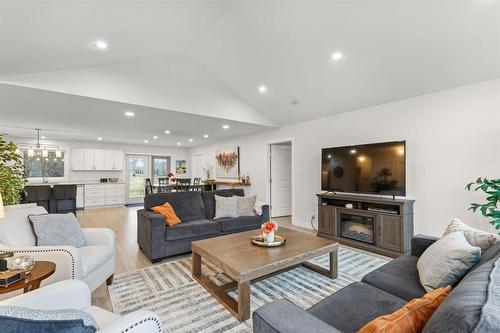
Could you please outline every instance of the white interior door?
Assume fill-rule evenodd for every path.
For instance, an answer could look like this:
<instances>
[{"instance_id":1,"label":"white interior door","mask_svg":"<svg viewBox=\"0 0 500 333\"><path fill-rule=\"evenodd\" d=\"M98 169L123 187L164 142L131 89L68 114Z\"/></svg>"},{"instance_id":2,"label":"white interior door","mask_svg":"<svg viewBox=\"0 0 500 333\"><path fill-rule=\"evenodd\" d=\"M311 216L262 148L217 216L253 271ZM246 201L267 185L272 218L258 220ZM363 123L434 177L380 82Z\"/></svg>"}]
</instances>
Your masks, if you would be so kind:
<instances>
[{"instance_id":1,"label":"white interior door","mask_svg":"<svg viewBox=\"0 0 500 333\"><path fill-rule=\"evenodd\" d=\"M196 154L192 156L192 177L194 178L198 177L200 178L204 178L203 169L203 154Z\"/></svg>"},{"instance_id":2,"label":"white interior door","mask_svg":"<svg viewBox=\"0 0 500 333\"><path fill-rule=\"evenodd\" d=\"M270 156L271 162L270 182L271 186L271 205L272 217L286 216L291 215L291 189L292 183L291 176L292 154L290 145L271 145L271 152Z\"/></svg>"}]
</instances>

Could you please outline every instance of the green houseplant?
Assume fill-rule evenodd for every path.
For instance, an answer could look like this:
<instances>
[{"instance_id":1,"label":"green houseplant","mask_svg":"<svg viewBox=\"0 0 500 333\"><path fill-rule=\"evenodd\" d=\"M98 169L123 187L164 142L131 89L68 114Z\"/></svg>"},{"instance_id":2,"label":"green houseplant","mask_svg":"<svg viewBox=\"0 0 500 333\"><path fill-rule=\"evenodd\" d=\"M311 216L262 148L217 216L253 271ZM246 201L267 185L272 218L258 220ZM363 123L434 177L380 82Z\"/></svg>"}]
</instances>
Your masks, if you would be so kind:
<instances>
[{"instance_id":1,"label":"green houseplant","mask_svg":"<svg viewBox=\"0 0 500 333\"><path fill-rule=\"evenodd\" d=\"M21 194L24 187L27 182L27 180L22 158L19 154L16 145L12 142L8 142L4 139L4 135L0 133L0 191L5 205L11 205L19 203L21 200Z\"/></svg>"},{"instance_id":2,"label":"green houseplant","mask_svg":"<svg viewBox=\"0 0 500 333\"><path fill-rule=\"evenodd\" d=\"M500 202L500 179L495 179L491 180L486 178L479 177L476 181L471 183L467 184L466 189L470 191L476 191L480 190L486 193L486 203L481 204L477 203L471 203L471 207L468 209L474 212L479 210L484 217L491 219L489 223L493 225L497 230L500 229L500 207L498 207Z\"/></svg>"}]
</instances>

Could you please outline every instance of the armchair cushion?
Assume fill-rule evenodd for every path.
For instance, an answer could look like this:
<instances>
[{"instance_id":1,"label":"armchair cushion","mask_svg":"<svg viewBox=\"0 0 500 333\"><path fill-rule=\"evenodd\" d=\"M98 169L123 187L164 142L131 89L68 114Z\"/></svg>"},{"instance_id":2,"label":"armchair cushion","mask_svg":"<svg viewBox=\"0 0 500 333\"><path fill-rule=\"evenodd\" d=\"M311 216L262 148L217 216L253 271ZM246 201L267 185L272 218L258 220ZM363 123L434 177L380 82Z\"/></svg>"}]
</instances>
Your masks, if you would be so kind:
<instances>
[{"instance_id":1,"label":"armchair cushion","mask_svg":"<svg viewBox=\"0 0 500 333\"><path fill-rule=\"evenodd\" d=\"M114 248L110 246L102 245L96 246L86 246L79 248L83 276L86 277L104 264L113 257L114 252Z\"/></svg>"},{"instance_id":2,"label":"armchair cushion","mask_svg":"<svg viewBox=\"0 0 500 333\"><path fill-rule=\"evenodd\" d=\"M75 215L72 213L67 213L65 214L51 214L29 215L28 217L33 227L37 240L37 246L64 245L74 246L74 247L79 248L85 246L85 239Z\"/></svg>"},{"instance_id":3,"label":"armchair cushion","mask_svg":"<svg viewBox=\"0 0 500 333\"><path fill-rule=\"evenodd\" d=\"M28 204L23 205L9 206L5 207L6 217L0 220L0 243L9 246L36 246L36 238L29 220L28 219L28 215L33 214L46 214L47 212L44 207Z\"/></svg>"},{"instance_id":4,"label":"armchair cushion","mask_svg":"<svg viewBox=\"0 0 500 333\"><path fill-rule=\"evenodd\" d=\"M82 311L73 309L51 310L42 310L13 306L0 306L0 321L2 325L2 331L9 332L34 332L57 333L94 333L97 328L97 324L93 317L87 313Z\"/></svg>"}]
</instances>

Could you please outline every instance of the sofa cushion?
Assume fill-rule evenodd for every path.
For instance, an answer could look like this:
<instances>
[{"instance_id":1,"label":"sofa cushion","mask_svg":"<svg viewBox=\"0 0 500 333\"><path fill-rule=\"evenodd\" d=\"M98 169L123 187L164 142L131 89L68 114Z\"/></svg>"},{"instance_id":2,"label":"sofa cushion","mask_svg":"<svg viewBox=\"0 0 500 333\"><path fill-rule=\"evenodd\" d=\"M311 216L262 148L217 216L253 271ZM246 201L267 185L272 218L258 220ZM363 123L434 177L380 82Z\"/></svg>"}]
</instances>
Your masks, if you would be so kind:
<instances>
[{"instance_id":1,"label":"sofa cushion","mask_svg":"<svg viewBox=\"0 0 500 333\"><path fill-rule=\"evenodd\" d=\"M48 310L42 310L13 306L2 306L0 309L1 332L36 332L59 333L91 333L96 332L97 324L93 317L86 312L74 309Z\"/></svg>"},{"instance_id":2,"label":"sofa cushion","mask_svg":"<svg viewBox=\"0 0 500 333\"><path fill-rule=\"evenodd\" d=\"M47 212L44 207L38 206L35 204L22 204L24 205L6 206L5 209L5 217L0 220L0 243L10 246L36 246L36 237L30 222L28 216L32 214L46 214Z\"/></svg>"},{"instance_id":3,"label":"sofa cushion","mask_svg":"<svg viewBox=\"0 0 500 333\"><path fill-rule=\"evenodd\" d=\"M481 249L470 244L466 238L463 231L457 231L444 236L429 247L420 257L417 263L417 268L419 272L420 281L425 290L429 291L449 285L453 286L459 282L467 272L481 257Z\"/></svg>"},{"instance_id":4,"label":"sofa cushion","mask_svg":"<svg viewBox=\"0 0 500 333\"><path fill-rule=\"evenodd\" d=\"M368 274L363 277L362 282L364 282L408 301L415 298L423 296L426 292L420 283L419 276L416 265L419 258L411 255L403 255L393 260Z\"/></svg>"},{"instance_id":5,"label":"sofa cushion","mask_svg":"<svg viewBox=\"0 0 500 333\"><path fill-rule=\"evenodd\" d=\"M190 238L202 235L211 235L215 234L220 233L221 229L220 224L211 220L201 219L186 222L173 226L166 228L166 240L174 240Z\"/></svg>"},{"instance_id":6,"label":"sofa cushion","mask_svg":"<svg viewBox=\"0 0 500 333\"><path fill-rule=\"evenodd\" d=\"M398 333L402 332L409 333L414 333L421 332L429 319L444 300L451 290L451 286L447 286L435 290L424 295L423 297L414 299L410 301L401 308L390 314L379 317L371 321L361 328L357 333Z\"/></svg>"},{"instance_id":7,"label":"sofa cushion","mask_svg":"<svg viewBox=\"0 0 500 333\"><path fill-rule=\"evenodd\" d=\"M202 197L205 210L205 219L213 219L215 215L215 195L225 197L240 196L244 196L244 189L222 189L224 190L208 191L201 192Z\"/></svg>"},{"instance_id":8,"label":"sofa cushion","mask_svg":"<svg viewBox=\"0 0 500 333\"><path fill-rule=\"evenodd\" d=\"M469 243L473 246L480 247L482 251L486 251L494 244L500 242L500 236L495 234L475 229L458 219L454 218L450 224L447 227L443 235L445 236L451 233L459 231L463 231L465 237Z\"/></svg>"},{"instance_id":9,"label":"sofa cushion","mask_svg":"<svg viewBox=\"0 0 500 333\"><path fill-rule=\"evenodd\" d=\"M58 246L56 245L64 246L64 245L77 247L77 249L86 245L84 236L76 216L72 213L67 213L65 214L49 214L29 215L28 217L33 227L37 240L37 246Z\"/></svg>"},{"instance_id":10,"label":"sofa cushion","mask_svg":"<svg viewBox=\"0 0 500 333\"><path fill-rule=\"evenodd\" d=\"M500 318L498 315L498 310L500 306L499 288L500 284L500 259L496 258L489 261L480 266L473 271L467 274L453 290L429 320L422 333L449 332L459 333L480 332L496 332L500 326ZM494 329L487 329L488 325L493 325Z\"/></svg>"},{"instance_id":11,"label":"sofa cushion","mask_svg":"<svg viewBox=\"0 0 500 333\"><path fill-rule=\"evenodd\" d=\"M86 246L79 248L82 271L84 277L88 276L89 274L93 272L97 269L102 266L110 259L111 259L114 253L114 249L112 246L100 245L95 245L91 246Z\"/></svg>"},{"instance_id":12,"label":"sofa cushion","mask_svg":"<svg viewBox=\"0 0 500 333\"><path fill-rule=\"evenodd\" d=\"M200 192L190 191L185 192L166 192L147 195L144 200L144 205L145 209L149 210L153 207L162 205L167 202L172 206L176 214L182 222L200 219L203 219L205 215L205 211L203 201Z\"/></svg>"},{"instance_id":13,"label":"sofa cushion","mask_svg":"<svg viewBox=\"0 0 500 333\"><path fill-rule=\"evenodd\" d=\"M339 330L345 333L352 333L356 332L368 322L380 316L388 314L393 312L405 305L406 301L362 282L356 282L338 291L307 310L311 314Z\"/></svg>"},{"instance_id":14,"label":"sofa cushion","mask_svg":"<svg viewBox=\"0 0 500 333\"><path fill-rule=\"evenodd\" d=\"M215 194L215 205L216 207L214 219L217 219L231 217L238 217L238 201L236 196L228 197L222 197Z\"/></svg>"},{"instance_id":15,"label":"sofa cushion","mask_svg":"<svg viewBox=\"0 0 500 333\"><path fill-rule=\"evenodd\" d=\"M221 225L222 232L242 230L244 229L247 230L252 227L256 229L260 228L262 222L260 216L240 216L242 217L231 218L227 218L217 219L217 223Z\"/></svg>"},{"instance_id":16,"label":"sofa cushion","mask_svg":"<svg viewBox=\"0 0 500 333\"><path fill-rule=\"evenodd\" d=\"M253 196L245 197L241 197L237 196L238 206L238 216L255 216L256 214L255 209L255 205L257 197L255 195Z\"/></svg>"}]
</instances>

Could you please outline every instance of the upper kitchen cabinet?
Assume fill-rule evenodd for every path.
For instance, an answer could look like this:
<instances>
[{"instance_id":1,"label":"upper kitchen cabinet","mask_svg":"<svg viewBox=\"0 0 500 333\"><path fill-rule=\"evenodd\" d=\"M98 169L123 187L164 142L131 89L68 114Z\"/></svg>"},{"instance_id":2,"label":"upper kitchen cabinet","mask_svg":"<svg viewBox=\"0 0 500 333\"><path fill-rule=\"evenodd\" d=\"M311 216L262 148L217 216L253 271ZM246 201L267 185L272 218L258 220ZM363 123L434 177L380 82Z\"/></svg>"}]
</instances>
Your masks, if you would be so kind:
<instances>
[{"instance_id":1,"label":"upper kitchen cabinet","mask_svg":"<svg viewBox=\"0 0 500 333\"><path fill-rule=\"evenodd\" d=\"M123 170L124 160L124 154L122 151L112 150L107 150L104 152L104 156L105 170Z\"/></svg>"},{"instance_id":2,"label":"upper kitchen cabinet","mask_svg":"<svg viewBox=\"0 0 500 333\"><path fill-rule=\"evenodd\" d=\"M124 167L124 155L123 151L86 148L73 148L71 156L71 168L75 171L81 170L90 171L94 170L97 171L121 171Z\"/></svg>"}]
</instances>

